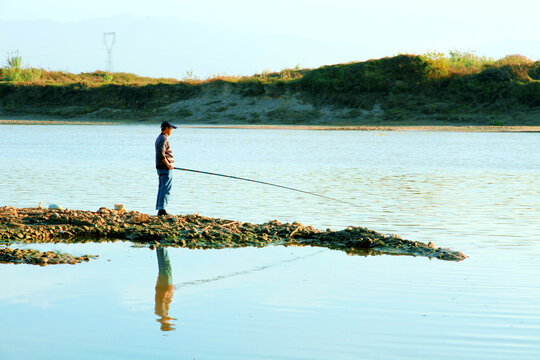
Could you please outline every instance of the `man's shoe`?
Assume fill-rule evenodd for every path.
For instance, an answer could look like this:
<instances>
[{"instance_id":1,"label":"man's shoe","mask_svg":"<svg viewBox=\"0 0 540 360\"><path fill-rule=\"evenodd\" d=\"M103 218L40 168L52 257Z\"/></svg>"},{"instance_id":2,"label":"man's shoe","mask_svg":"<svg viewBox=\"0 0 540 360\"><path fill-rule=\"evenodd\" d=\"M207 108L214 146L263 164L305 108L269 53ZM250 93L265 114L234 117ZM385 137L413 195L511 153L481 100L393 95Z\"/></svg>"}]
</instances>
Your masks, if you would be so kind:
<instances>
[{"instance_id":1,"label":"man's shoe","mask_svg":"<svg viewBox=\"0 0 540 360\"><path fill-rule=\"evenodd\" d=\"M165 209L160 209L158 212L157 216L164 216L168 215L168 214Z\"/></svg>"}]
</instances>

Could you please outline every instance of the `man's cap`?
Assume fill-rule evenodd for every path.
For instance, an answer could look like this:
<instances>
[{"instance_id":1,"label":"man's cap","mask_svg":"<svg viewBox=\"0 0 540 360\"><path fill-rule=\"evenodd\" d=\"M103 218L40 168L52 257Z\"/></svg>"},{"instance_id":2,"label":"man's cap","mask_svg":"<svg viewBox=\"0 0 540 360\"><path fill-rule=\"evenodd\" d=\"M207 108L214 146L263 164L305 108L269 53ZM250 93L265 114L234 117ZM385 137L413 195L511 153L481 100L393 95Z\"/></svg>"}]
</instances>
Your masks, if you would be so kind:
<instances>
[{"instance_id":1,"label":"man's cap","mask_svg":"<svg viewBox=\"0 0 540 360\"><path fill-rule=\"evenodd\" d=\"M162 122L161 127L163 129L169 127L173 127L171 128L175 129L178 127L172 124L167 121L163 121L165 122Z\"/></svg>"}]
</instances>

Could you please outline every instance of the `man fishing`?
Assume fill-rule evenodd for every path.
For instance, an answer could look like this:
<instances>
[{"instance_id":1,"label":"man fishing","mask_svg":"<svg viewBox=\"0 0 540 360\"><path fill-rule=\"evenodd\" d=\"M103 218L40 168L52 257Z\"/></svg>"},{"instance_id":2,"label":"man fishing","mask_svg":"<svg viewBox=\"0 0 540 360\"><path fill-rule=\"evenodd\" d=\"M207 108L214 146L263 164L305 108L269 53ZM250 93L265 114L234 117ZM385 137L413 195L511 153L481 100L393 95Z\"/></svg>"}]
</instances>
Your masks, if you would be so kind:
<instances>
[{"instance_id":1,"label":"man fishing","mask_svg":"<svg viewBox=\"0 0 540 360\"><path fill-rule=\"evenodd\" d=\"M172 185L172 171L174 168L174 160L168 139L172 132L172 130L178 128L165 120L161 125L161 132L155 141L156 163L156 167L159 181L156 205L156 210L158 210L158 216L168 215L166 209Z\"/></svg>"}]
</instances>

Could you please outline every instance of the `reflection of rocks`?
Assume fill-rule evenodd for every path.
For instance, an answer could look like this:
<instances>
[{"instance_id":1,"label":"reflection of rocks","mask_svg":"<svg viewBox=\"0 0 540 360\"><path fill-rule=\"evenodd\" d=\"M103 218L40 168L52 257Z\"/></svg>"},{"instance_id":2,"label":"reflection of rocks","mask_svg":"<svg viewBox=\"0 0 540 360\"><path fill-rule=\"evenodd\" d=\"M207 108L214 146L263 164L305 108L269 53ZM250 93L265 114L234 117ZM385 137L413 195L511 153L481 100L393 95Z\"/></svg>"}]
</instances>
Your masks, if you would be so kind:
<instances>
[{"instance_id":1,"label":"reflection of rocks","mask_svg":"<svg viewBox=\"0 0 540 360\"><path fill-rule=\"evenodd\" d=\"M214 248L256 246L260 247L272 244L321 246L353 253L360 249L370 249L376 254L387 254L425 256L446 260L460 261L466 257L461 253L447 249L436 248L432 243L426 244L402 239L396 236L387 236L365 228L353 227L340 231L322 231L309 226L304 226L296 222L283 224L277 221L272 221L262 224L245 223L204 217L196 214L181 216L172 216L156 217L134 211L130 212L119 211L102 208L96 212L76 210L52 210L37 208L18 209L11 207L0 207L0 242L8 243L12 241L36 243L37 242L77 242L119 239L137 242L194 248Z\"/></svg>"},{"instance_id":2,"label":"reflection of rocks","mask_svg":"<svg viewBox=\"0 0 540 360\"><path fill-rule=\"evenodd\" d=\"M93 256L89 256L87 255L79 257L75 257L68 254L50 251L44 252L31 249L18 249L4 248L0 250L0 263L13 263L17 264L21 263L28 264L44 265L53 264L75 264L84 261L89 261Z\"/></svg>"},{"instance_id":3,"label":"reflection of rocks","mask_svg":"<svg viewBox=\"0 0 540 360\"><path fill-rule=\"evenodd\" d=\"M312 239L308 239L298 242L299 244L326 247L333 249L344 250L350 255L376 255L383 254L404 255L423 256L445 260L450 260L459 261L465 258L464 254L448 249L440 248L436 248L432 241L428 244L406 240L396 236L387 236L366 228L356 227L350 227L344 230L332 232L333 231L318 234Z\"/></svg>"}]
</instances>

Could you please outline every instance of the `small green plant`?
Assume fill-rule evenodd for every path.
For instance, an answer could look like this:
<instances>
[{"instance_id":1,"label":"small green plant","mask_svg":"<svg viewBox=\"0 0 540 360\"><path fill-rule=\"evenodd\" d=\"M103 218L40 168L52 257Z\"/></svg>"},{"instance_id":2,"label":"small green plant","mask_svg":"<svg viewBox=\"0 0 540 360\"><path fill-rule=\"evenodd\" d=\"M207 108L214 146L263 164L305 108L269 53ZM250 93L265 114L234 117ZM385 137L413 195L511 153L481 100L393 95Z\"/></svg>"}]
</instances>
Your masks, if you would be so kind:
<instances>
[{"instance_id":1,"label":"small green plant","mask_svg":"<svg viewBox=\"0 0 540 360\"><path fill-rule=\"evenodd\" d=\"M188 82L193 82L201 80L196 76L195 77L194 72L192 69L188 69L190 70L187 70L185 75L182 80Z\"/></svg>"},{"instance_id":2,"label":"small green plant","mask_svg":"<svg viewBox=\"0 0 540 360\"><path fill-rule=\"evenodd\" d=\"M22 64L22 58L19 54L18 50L8 53L7 61L7 67L10 69L20 69Z\"/></svg>"},{"instance_id":3,"label":"small green plant","mask_svg":"<svg viewBox=\"0 0 540 360\"><path fill-rule=\"evenodd\" d=\"M105 82L109 82L113 81L114 77L113 75L109 73L105 73L103 77L103 79Z\"/></svg>"},{"instance_id":4,"label":"small green plant","mask_svg":"<svg viewBox=\"0 0 540 360\"><path fill-rule=\"evenodd\" d=\"M30 69L22 69L22 58L19 54L18 50L7 53L6 66L1 71L1 79L5 81L15 82L24 81L33 81L39 79L41 76L41 70L29 68Z\"/></svg>"},{"instance_id":5,"label":"small green plant","mask_svg":"<svg viewBox=\"0 0 540 360\"><path fill-rule=\"evenodd\" d=\"M22 58L19 54L18 50L15 51L8 52L6 62L6 66L2 72L2 79L6 81L21 81L21 72Z\"/></svg>"}]
</instances>

